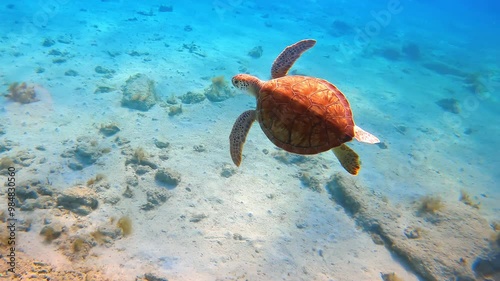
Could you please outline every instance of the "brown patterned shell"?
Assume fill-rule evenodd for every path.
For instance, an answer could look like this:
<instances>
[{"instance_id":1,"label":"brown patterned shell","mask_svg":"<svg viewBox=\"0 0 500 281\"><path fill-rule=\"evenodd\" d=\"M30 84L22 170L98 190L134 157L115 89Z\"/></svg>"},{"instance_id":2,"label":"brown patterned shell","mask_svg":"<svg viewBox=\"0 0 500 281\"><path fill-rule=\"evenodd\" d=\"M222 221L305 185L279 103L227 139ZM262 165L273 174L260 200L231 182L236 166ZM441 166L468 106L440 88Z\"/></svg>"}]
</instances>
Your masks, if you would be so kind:
<instances>
[{"instance_id":1,"label":"brown patterned shell","mask_svg":"<svg viewBox=\"0 0 500 281\"><path fill-rule=\"evenodd\" d=\"M312 77L302 76L284 76L264 83L257 97L257 116L262 129L268 138L277 146L287 151L299 154L315 154L329 150L351 140L354 136L354 125L351 108L347 100L340 90L328 81Z\"/></svg>"}]
</instances>

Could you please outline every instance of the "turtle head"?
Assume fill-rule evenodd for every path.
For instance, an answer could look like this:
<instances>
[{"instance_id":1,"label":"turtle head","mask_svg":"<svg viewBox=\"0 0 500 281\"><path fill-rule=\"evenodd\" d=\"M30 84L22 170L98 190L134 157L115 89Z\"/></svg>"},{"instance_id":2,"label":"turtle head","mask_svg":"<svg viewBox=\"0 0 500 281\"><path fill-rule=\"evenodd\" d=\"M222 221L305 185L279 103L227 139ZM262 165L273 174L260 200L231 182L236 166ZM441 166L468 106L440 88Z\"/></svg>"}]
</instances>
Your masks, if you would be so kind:
<instances>
[{"instance_id":1,"label":"turtle head","mask_svg":"<svg viewBox=\"0 0 500 281\"><path fill-rule=\"evenodd\" d=\"M237 75L236 75L232 78L232 82L233 86L241 90L243 90L247 91L253 95L257 97L257 95L259 92L263 83L263 82L258 79L257 77L246 74L239 74Z\"/></svg>"}]
</instances>

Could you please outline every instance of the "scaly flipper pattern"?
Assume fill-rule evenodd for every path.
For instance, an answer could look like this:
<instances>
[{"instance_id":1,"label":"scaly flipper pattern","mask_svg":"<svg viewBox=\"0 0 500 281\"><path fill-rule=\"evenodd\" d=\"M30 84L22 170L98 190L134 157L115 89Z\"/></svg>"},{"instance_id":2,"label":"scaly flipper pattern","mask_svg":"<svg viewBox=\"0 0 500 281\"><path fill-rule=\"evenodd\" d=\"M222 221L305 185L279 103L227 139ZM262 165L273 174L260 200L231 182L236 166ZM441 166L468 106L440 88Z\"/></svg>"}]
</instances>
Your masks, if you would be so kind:
<instances>
[{"instance_id":1,"label":"scaly flipper pattern","mask_svg":"<svg viewBox=\"0 0 500 281\"><path fill-rule=\"evenodd\" d=\"M242 113L237 119L234 124L229 138L230 140L230 151L231 157L235 165L238 166L240 165L242 158L242 152L245 141L249 131L252 125L256 118L256 110L249 110Z\"/></svg>"},{"instance_id":2,"label":"scaly flipper pattern","mask_svg":"<svg viewBox=\"0 0 500 281\"><path fill-rule=\"evenodd\" d=\"M306 51L314 46L317 40L310 39L306 39L298 42L285 48L281 53L275 60L272 66L271 75L273 79L286 76L288 72L297 59Z\"/></svg>"},{"instance_id":3,"label":"scaly flipper pattern","mask_svg":"<svg viewBox=\"0 0 500 281\"><path fill-rule=\"evenodd\" d=\"M332 149L334 153L343 167L351 174L353 175L357 175L359 171L361 166L360 164L359 157L355 151L354 151L346 145L344 144L343 144L339 146Z\"/></svg>"}]
</instances>

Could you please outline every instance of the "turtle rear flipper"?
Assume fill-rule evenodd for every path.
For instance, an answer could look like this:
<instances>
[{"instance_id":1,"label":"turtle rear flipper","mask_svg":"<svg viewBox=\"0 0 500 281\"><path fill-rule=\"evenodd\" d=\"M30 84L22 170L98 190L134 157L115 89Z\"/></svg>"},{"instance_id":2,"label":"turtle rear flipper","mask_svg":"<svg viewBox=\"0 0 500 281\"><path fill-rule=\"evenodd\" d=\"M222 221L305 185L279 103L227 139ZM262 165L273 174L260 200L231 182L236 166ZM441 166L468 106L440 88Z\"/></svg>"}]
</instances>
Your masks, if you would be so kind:
<instances>
[{"instance_id":1,"label":"turtle rear flipper","mask_svg":"<svg viewBox=\"0 0 500 281\"><path fill-rule=\"evenodd\" d=\"M272 66L271 75L273 79L281 77L286 76L289 70L298 58L306 51L314 46L317 40L310 39L306 39L298 42L285 48L275 60Z\"/></svg>"},{"instance_id":2,"label":"turtle rear flipper","mask_svg":"<svg viewBox=\"0 0 500 281\"><path fill-rule=\"evenodd\" d=\"M359 157L356 152L344 144L341 145L336 147L332 149L332 150L338 159L341 164L349 173L353 175L357 175L359 171L361 166L360 164Z\"/></svg>"},{"instance_id":3,"label":"turtle rear flipper","mask_svg":"<svg viewBox=\"0 0 500 281\"><path fill-rule=\"evenodd\" d=\"M242 113L237 119L234 124L229 138L230 140L230 151L231 157L235 165L238 166L240 165L242 158L242 152L245 141L251 126L255 120L256 116L256 110L249 110Z\"/></svg>"},{"instance_id":4,"label":"turtle rear flipper","mask_svg":"<svg viewBox=\"0 0 500 281\"><path fill-rule=\"evenodd\" d=\"M375 136L365 131L359 127L358 126L354 126L355 139L361 142L372 144L375 144L380 142L380 140Z\"/></svg>"}]
</instances>

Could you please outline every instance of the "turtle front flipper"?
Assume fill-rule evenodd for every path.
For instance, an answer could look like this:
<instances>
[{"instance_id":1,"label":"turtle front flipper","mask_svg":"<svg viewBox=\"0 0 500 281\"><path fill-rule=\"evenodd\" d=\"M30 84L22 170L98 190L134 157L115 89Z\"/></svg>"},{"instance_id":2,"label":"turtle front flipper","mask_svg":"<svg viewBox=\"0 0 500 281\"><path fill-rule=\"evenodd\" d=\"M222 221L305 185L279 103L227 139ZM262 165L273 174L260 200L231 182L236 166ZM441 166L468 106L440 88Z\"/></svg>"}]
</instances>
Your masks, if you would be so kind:
<instances>
[{"instance_id":1,"label":"turtle front flipper","mask_svg":"<svg viewBox=\"0 0 500 281\"><path fill-rule=\"evenodd\" d=\"M240 165L242 158L242 152L245 141L248 133L252 125L256 118L256 110L248 110L241 114L237 119L234 124L229 138L230 142L230 153L233 161L236 166Z\"/></svg>"},{"instance_id":2,"label":"turtle front flipper","mask_svg":"<svg viewBox=\"0 0 500 281\"><path fill-rule=\"evenodd\" d=\"M272 66L271 75L273 79L286 76L289 70L298 58L306 51L314 46L317 40L309 39L305 39L285 48L281 53L275 60Z\"/></svg>"},{"instance_id":3,"label":"turtle front flipper","mask_svg":"<svg viewBox=\"0 0 500 281\"><path fill-rule=\"evenodd\" d=\"M353 175L357 175L359 171L361 166L360 164L359 157L356 152L344 144L341 145L332 149L334 153L343 167L351 174Z\"/></svg>"}]
</instances>

